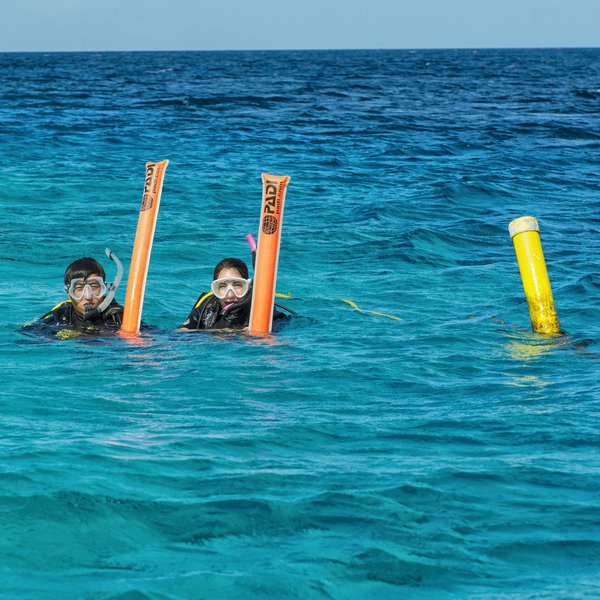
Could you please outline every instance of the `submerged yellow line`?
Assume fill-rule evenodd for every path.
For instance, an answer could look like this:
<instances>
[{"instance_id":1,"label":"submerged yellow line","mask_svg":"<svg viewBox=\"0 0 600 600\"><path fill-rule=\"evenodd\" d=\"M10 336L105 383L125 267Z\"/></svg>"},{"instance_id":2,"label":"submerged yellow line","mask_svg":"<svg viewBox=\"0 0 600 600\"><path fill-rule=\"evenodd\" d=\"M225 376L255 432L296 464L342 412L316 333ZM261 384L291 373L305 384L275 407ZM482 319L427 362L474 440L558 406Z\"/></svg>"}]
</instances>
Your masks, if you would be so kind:
<instances>
[{"instance_id":1,"label":"submerged yellow line","mask_svg":"<svg viewBox=\"0 0 600 600\"><path fill-rule=\"evenodd\" d=\"M341 300L360 312L368 314L373 314L373 315L385 317L394 320L401 321L402 319L396 316L383 313L376 311L365 310L359 307L354 301L346 299Z\"/></svg>"}]
</instances>

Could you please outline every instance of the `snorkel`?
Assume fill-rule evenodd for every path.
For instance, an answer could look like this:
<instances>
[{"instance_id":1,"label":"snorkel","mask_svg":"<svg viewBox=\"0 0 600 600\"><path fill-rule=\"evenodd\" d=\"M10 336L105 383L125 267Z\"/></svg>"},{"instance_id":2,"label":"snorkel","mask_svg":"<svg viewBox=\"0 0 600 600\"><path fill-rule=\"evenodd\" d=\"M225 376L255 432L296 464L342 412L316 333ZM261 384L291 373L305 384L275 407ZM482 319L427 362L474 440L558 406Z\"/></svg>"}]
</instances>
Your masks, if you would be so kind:
<instances>
[{"instance_id":1,"label":"snorkel","mask_svg":"<svg viewBox=\"0 0 600 600\"><path fill-rule=\"evenodd\" d=\"M252 255L252 263L253 269L255 268L256 258L257 245L255 240L252 234L250 233L246 235L246 238L250 247Z\"/></svg>"},{"instance_id":2,"label":"snorkel","mask_svg":"<svg viewBox=\"0 0 600 600\"><path fill-rule=\"evenodd\" d=\"M107 285L108 292L101 304L97 307L93 309L87 310L83 317L84 320L88 320L96 316L101 313L110 305L114 298L121 281L124 271L122 263L116 255L107 246L105 249L106 256L115 263L117 268L117 272L113 283Z\"/></svg>"}]
</instances>

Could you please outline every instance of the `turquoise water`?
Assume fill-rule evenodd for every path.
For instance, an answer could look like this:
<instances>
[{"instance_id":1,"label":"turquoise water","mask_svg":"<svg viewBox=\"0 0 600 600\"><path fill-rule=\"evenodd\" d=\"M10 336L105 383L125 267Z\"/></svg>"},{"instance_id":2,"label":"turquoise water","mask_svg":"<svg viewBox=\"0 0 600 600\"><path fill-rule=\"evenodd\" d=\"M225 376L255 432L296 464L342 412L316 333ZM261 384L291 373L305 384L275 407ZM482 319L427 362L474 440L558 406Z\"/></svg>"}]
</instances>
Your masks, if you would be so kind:
<instances>
[{"instance_id":1,"label":"turquoise water","mask_svg":"<svg viewBox=\"0 0 600 600\"><path fill-rule=\"evenodd\" d=\"M600 50L426 51L44 54L0 54L1 289L0 351L3 363L0 393L0 572L3 598L137 599L596 598L600 596L599 344ZM155 327L140 346L111 336L54 342L25 335L18 329L62 300L62 275L67 263L86 254L102 259L106 244L129 265L147 162L169 158L146 293L144 320ZM268 339L175 332L200 292L208 288L215 262L229 254L250 260L245 235L258 229L262 172L289 175L277 291L293 295L284 303L301 315ZM533 335L507 224L528 213L538 217L556 304L565 338ZM355 311L343 299L402 320Z\"/></svg>"}]
</instances>

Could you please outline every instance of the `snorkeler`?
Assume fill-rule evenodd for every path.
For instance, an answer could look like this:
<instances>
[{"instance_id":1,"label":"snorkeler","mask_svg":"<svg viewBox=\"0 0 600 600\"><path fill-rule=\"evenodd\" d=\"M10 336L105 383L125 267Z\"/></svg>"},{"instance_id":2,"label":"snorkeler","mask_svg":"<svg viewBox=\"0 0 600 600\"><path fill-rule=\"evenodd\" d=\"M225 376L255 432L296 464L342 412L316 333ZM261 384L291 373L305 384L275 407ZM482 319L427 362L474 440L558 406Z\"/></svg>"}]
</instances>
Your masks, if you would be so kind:
<instances>
[{"instance_id":1,"label":"snorkeler","mask_svg":"<svg viewBox=\"0 0 600 600\"><path fill-rule=\"evenodd\" d=\"M123 307L114 300L115 294L121 280L123 272L123 268L119 259L107 247L106 252L108 257L117 264L117 273L114 283L107 285L105 281L106 277L104 268L93 258L85 257L72 262L67 268L64 275L65 290L69 298L60 303L33 324L72 328L78 330L88 330L107 329L118 330L121 326Z\"/></svg>"},{"instance_id":2,"label":"snorkeler","mask_svg":"<svg viewBox=\"0 0 600 600\"><path fill-rule=\"evenodd\" d=\"M215 268L210 292L201 294L187 318L181 326L180 330L189 331L204 329L242 329L248 325L250 313L252 296L251 291L251 280L248 275L248 267L242 260L235 258L227 258L220 261Z\"/></svg>"},{"instance_id":3,"label":"snorkeler","mask_svg":"<svg viewBox=\"0 0 600 600\"><path fill-rule=\"evenodd\" d=\"M188 317L181 326L180 330L187 331L225 329L242 329L248 327L252 300L252 281L249 277L248 268L245 262L236 258L225 258L216 265L213 275L214 280L211 285L211 291L200 295ZM273 320L287 317L282 312L274 311Z\"/></svg>"}]
</instances>

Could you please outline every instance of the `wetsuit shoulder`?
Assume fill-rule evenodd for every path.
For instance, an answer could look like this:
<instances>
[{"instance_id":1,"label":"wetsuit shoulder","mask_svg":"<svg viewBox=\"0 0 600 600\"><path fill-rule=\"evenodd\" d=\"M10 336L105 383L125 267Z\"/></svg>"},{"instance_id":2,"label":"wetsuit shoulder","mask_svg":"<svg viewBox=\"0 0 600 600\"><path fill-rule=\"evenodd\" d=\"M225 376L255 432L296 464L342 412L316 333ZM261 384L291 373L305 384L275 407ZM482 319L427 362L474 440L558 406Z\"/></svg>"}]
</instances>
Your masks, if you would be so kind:
<instances>
[{"instance_id":1,"label":"wetsuit shoulder","mask_svg":"<svg viewBox=\"0 0 600 600\"><path fill-rule=\"evenodd\" d=\"M57 305L39 319L38 322L49 325L71 325L73 322L73 306L70 300L64 300Z\"/></svg>"},{"instance_id":2,"label":"wetsuit shoulder","mask_svg":"<svg viewBox=\"0 0 600 600\"><path fill-rule=\"evenodd\" d=\"M214 303L220 304L212 292L205 292L200 294L187 318L182 324L180 328L192 330L205 329L205 322L204 318L207 312L213 312L209 309L215 309Z\"/></svg>"},{"instance_id":3,"label":"wetsuit shoulder","mask_svg":"<svg viewBox=\"0 0 600 600\"><path fill-rule=\"evenodd\" d=\"M197 309L201 308L204 304L210 301L210 299L214 297L214 296L213 292L202 292L196 301L193 308Z\"/></svg>"}]
</instances>

